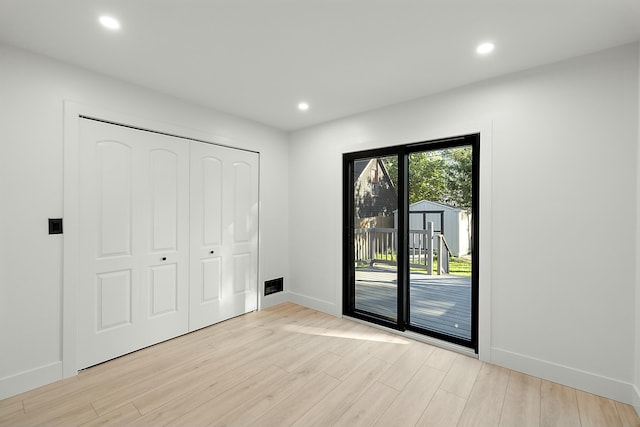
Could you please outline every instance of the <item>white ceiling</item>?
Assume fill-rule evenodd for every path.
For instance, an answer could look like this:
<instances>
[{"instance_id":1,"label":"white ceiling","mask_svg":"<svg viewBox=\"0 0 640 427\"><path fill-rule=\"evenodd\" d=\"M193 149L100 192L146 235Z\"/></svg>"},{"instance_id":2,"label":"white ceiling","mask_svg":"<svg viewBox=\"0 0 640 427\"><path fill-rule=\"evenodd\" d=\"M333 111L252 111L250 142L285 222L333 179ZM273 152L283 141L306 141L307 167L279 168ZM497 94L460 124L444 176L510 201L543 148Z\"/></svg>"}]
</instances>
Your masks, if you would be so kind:
<instances>
[{"instance_id":1,"label":"white ceiling","mask_svg":"<svg viewBox=\"0 0 640 427\"><path fill-rule=\"evenodd\" d=\"M405 101L481 80L634 41L640 40L640 0L0 0L0 42L46 55L193 102L261 122L285 130L293 130L375 108ZM97 23L100 14L109 14L121 20L122 30L110 33ZM497 49L489 57L478 57L474 47L486 39L494 41ZM297 111L297 104L304 99L312 106L307 112Z\"/></svg>"}]
</instances>

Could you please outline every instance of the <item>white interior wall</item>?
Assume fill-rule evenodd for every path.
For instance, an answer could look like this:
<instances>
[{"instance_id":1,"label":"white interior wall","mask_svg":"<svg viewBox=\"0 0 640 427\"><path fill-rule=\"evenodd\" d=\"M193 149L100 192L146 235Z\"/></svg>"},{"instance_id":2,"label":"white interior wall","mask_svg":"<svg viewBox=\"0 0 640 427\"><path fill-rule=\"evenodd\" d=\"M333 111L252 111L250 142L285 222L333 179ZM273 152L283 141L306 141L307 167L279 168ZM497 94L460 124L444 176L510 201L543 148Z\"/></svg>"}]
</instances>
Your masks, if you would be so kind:
<instances>
[{"instance_id":1,"label":"white interior wall","mask_svg":"<svg viewBox=\"0 0 640 427\"><path fill-rule=\"evenodd\" d=\"M480 358L622 401L631 402L634 377L634 332L636 277L636 207L638 100L638 45L629 45L523 72L437 95L347 118L293 133L290 142L290 197L290 230L305 230L290 233L291 299L334 314L341 313L341 155L345 152L418 141L439 136L437 130L463 128L469 123L491 123L492 154L481 159L481 168L491 167L490 205L490 230L480 228L481 242L491 247L491 276L480 293L489 295L491 308L488 347L481 347ZM607 220L602 222L602 208L606 206Z\"/></svg>"},{"instance_id":2,"label":"white interior wall","mask_svg":"<svg viewBox=\"0 0 640 427\"><path fill-rule=\"evenodd\" d=\"M288 183L288 147L286 134L256 123L197 106L87 71L66 65L19 50L0 45L0 140L2 145L0 191L0 220L3 225L0 229L0 387L0 398L61 378L63 235L48 235L47 218L63 217L63 104L65 100L169 125L174 128L207 136L209 141L260 152L260 260L259 281L261 294L264 280L283 276L288 286ZM285 296L278 294L260 299L263 306L282 301Z\"/></svg>"}]
</instances>

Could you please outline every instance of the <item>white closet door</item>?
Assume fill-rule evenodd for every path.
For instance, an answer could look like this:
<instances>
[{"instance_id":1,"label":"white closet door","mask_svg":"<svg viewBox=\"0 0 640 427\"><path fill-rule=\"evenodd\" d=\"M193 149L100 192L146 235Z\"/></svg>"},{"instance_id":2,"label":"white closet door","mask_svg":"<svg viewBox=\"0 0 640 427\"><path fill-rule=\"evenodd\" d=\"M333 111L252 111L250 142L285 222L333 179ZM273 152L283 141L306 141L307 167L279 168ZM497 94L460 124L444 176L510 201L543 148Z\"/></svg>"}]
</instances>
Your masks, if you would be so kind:
<instances>
[{"instance_id":1,"label":"white closet door","mask_svg":"<svg viewBox=\"0 0 640 427\"><path fill-rule=\"evenodd\" d=\"M190 331L257 309L258 203L258 154L202 143L193 142L191 148L191 256Z\"/></svg>"},{"instance_id":2,"label":"white closet door","mask_svg":"<svg viewBox=\"0 0 640 427\"><path fill-rule=\"evenodd\" d=\"M78 368L84 368L173 337L188 331L189 183L189 143L179 139L85 119L80 119L80 200L79 204L80 258L78 301Z\"/></svg>"}]
</instances>

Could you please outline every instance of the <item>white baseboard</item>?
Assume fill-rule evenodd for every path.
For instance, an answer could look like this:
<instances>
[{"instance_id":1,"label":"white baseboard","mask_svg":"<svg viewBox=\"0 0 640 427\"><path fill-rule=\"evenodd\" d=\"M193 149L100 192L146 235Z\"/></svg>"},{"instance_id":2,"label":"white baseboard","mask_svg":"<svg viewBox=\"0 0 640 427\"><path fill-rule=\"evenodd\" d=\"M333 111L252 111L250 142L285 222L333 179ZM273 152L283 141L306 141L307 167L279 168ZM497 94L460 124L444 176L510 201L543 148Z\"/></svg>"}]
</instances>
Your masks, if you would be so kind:
<instances>
[{"instance_id":1,"label":"white baseboard","mask_svg":"<svg viewBox=\"0 0 640 427\"><path fill-rule=\"evenodd\" d=\"M630 383L566 366L496 348L492 348L490 363L561 384L624 403L633 404L634 386ZM636 398L638 397L636 388Z\"/></svg>"},{"instance_id":2,"label":"white baseboard","mask_svg":"<svg viewBox=\"0 0 640 427\"><path fill-rule=\"evenodd\" d=\"M4 399L21 393L62 379L62 362L54 362L54 363L26 371L11 376L5 377L0 379L0 399Z\"/></svg>"},{"instance_id":3,"label":"white baseboard","mask_svg":"<svg viewBox=\"0 0 640 427\"><path fill-rule=\"evenodd\" d=\"M633 387L633 399L632 403L637 413L639 417L640 415L640 388L636 385L634 386Z\"/></svg>"},{"instance_id":4,"label":"white baseboard","mask_svg":"<svg viewBox=\"0 0 640 427\"><path fill-rule=\"evenodd\" d=\"M260 302L260 310L268 308L286 302L291 302L289 297L288 292L284 291L265 296L262 296Z\"/></svg>"},{"instance_id":5,"label":"white baseboard","mask_svg":"<svg viewBox=\"0 0 640 427\"><path fill-rule=\"evenodd\" d=\"M300 305L319 311L335 316L340 317L341 315L341 311L340 307L337 307L335 303L314 298L292 292L288 292L289 301L296 304Z\"/></svg>"}]
</instances>

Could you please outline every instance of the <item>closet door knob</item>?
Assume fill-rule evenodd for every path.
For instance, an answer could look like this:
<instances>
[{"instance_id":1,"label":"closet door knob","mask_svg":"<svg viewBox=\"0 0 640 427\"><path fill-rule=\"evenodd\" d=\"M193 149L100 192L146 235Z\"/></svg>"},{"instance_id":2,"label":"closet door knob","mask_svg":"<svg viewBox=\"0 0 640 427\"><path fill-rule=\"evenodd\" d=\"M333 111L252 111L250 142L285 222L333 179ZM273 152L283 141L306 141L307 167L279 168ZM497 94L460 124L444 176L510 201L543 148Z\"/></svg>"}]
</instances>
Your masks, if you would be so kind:
<instances>
[{"instance_id":1,"label":"closet door knob","mask_svg":"<svg viewBox=\"0 0 640 427\"><path fill-rule=\"evenodd\" d=\"M166 261L167 258L166 257L162 257L161 261L162 259L162 261Z\"/></svg>"}]
</instances>

